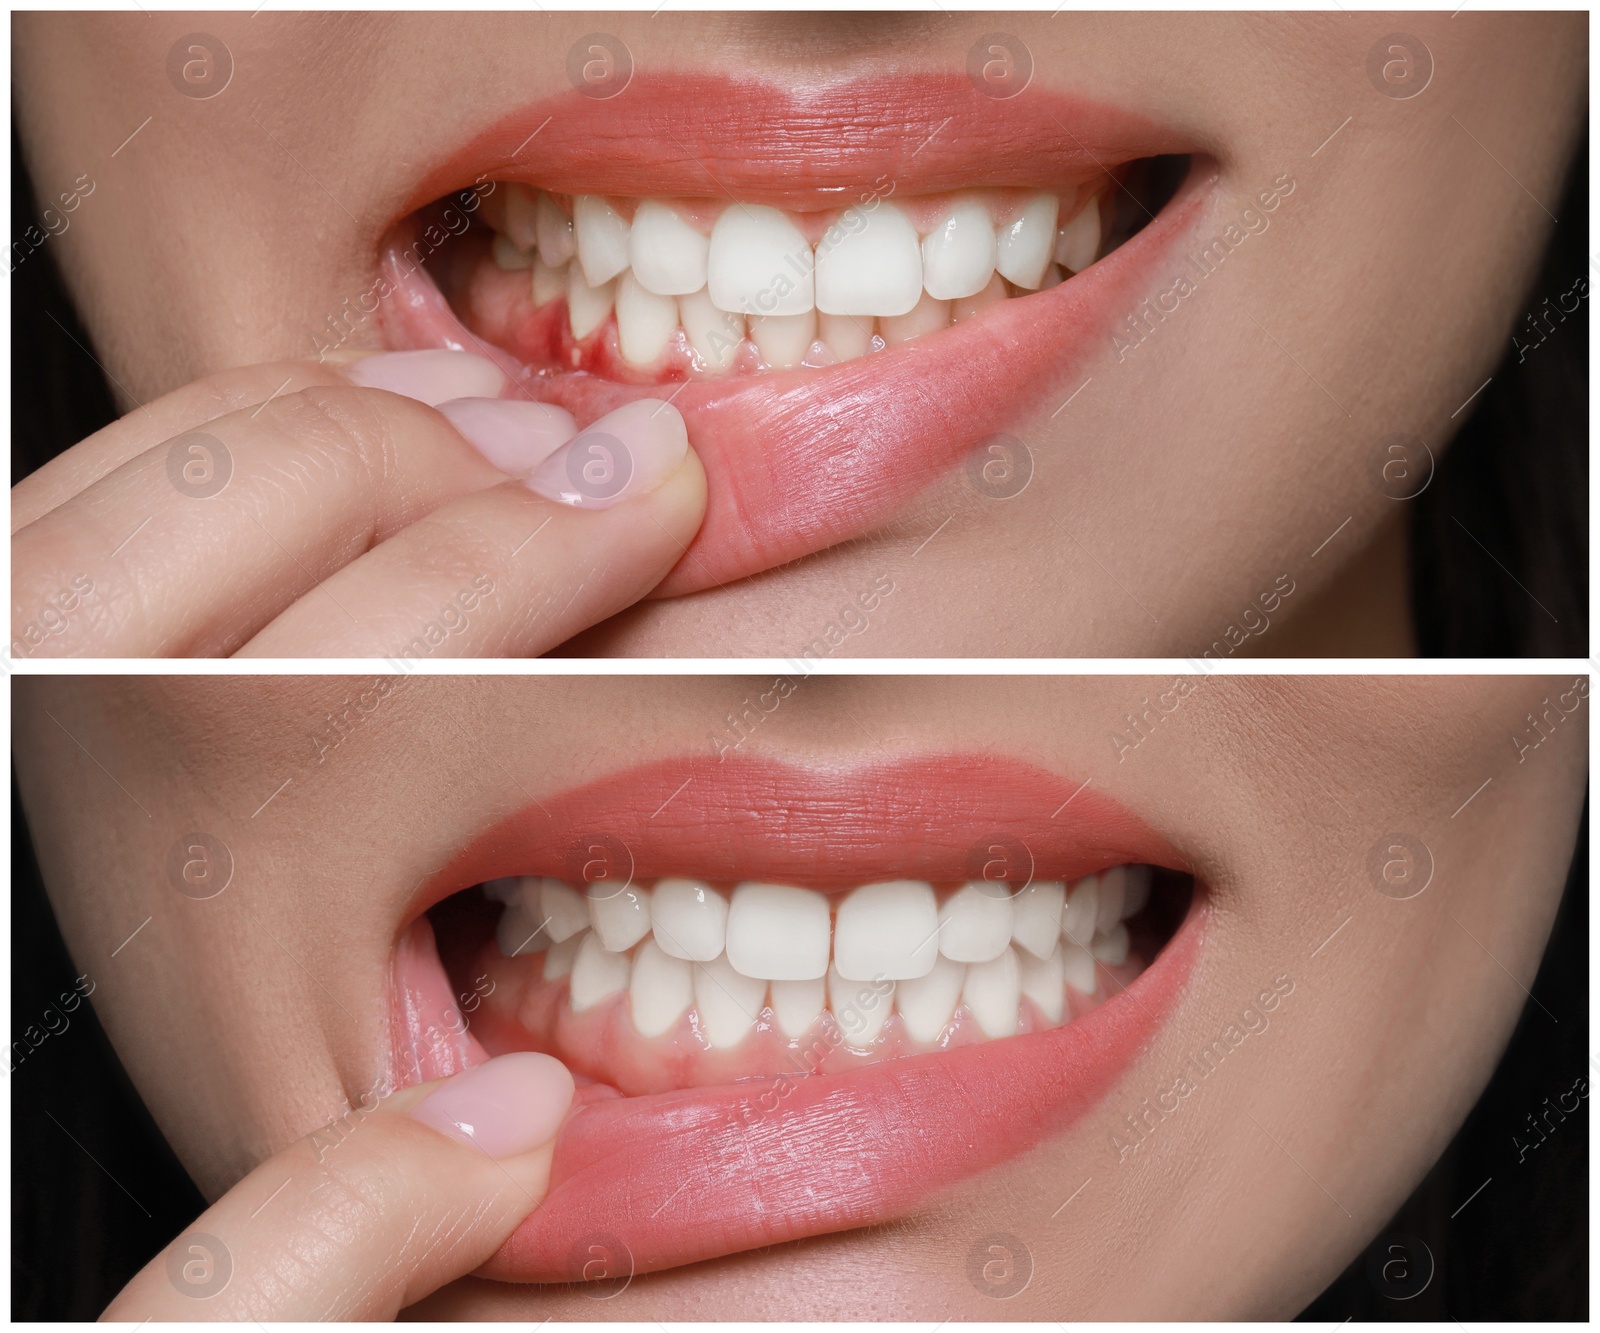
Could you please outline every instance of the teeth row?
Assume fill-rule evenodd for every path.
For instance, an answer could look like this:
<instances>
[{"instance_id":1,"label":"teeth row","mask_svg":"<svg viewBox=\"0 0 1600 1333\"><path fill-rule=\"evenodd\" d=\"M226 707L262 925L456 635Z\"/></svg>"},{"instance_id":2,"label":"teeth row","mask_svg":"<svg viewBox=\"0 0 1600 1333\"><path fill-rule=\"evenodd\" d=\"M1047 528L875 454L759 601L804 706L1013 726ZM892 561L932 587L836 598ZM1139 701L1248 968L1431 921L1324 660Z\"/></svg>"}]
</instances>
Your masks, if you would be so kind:
<instances>
[{"instance_id":1,"label":"teeth row","mask_svg":"<svg viewBox=\"0 0 1600 1333\"><path fill-rule=\"evenodd\" d=\"M657 365L679 329L700 370L727 370L747 337L770 369L829 364L909 340L971 317L1013 290L1032 291L1050 287L1095 261L1101 242L1099 195L1079 201L1064 221L1058 195L1040 191L995 220L999 198L961 197L918 226L910 211L886 200L847 209L813 246L792 215L768 206L727 206L706 233L663 200L642 200L629 220L603 197L575 196L570 219L548 193L505 182L481 202L486 219L496 231L492 255L503 270L531 270L534 306L565 296L573 337L585 339L616 312L620 356L640 369Z\"/></svg>"},{"instance_id":2,"label":"teeth row","mask_svg":"<svg viewBox=\"0 0 1600 1333\"><path fill-rule=\"evenodd\" d=\"M848 1043L864 1047L876 1039L891 1012L898 1012L911 1039L932 1043L964 1006L988 1038L1015 1034L1023 997L1031 1000L1050 1023L1062 1021L1068 984L1088 996L1096 991L1095 963L1124 964L1130 944L1125 920L1141 910L1150 895L1151 871L1148 866L1119 866L1074 883L1035 883L1015 894L1004 884L972 882L939 905L929 883L896 881L859 887L840 902L834 919L826 895L790 886L748 883L736 887L730 900L705 882L664 878L652 888L594 885L583 895L559 880L530 877L490 882L484 892L507 906L497 929L500 951L511 957L545 950L544 980L569 977L569 1006L580 1013L614 995L629 993L633 1025L645 1038L666 1034L692 1006L712 1047L739 1045L769 1005L781 1033L797 1039L829 1008Z\"/></svg>"}]
</instances>

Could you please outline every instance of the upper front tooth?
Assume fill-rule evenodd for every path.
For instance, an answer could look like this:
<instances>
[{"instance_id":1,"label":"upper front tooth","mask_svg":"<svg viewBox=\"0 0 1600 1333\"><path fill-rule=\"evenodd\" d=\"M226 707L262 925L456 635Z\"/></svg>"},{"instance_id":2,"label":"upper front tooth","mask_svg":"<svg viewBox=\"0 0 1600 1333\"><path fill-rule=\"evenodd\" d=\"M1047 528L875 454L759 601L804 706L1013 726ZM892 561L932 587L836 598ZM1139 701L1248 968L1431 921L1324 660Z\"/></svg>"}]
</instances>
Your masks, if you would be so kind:
<instances>
[{"instance_id":1,"label":"upper front tooth","mask_svg":"<svg viewBox=\"0 0 1600 1333\"><path fill-rule=\"evenodd\" d=\"M994 271L996 256L995 230L986 206L974 199L952 205L922 242L923 284L928 294L938 299L956 299L974 296L986 287Z\"/></svg>"},{"instance_id":2,"label":"upper front tooth","mask_svg":"<svg viewBox=\"0 0 1600 1333\"><path fill-rule=\"evenodd\" d=\"M907 1035L917 1042L930 1043L936 1040L950 1022L961 996L966 970L964 965L941 955L930 974L924 977L906 980L896 985L895 1006L902 1019Z\"/></svg>"},{"instance_id":3,"label":"upper front tooth","mask_svg":"<svg viewBox=\"0 0 1600 1333\"><path fill-rule=\"evenodd\" d=\"M1043 961L1025 953L1020 956L1020 986L1022 995L1031 1000L1049 1023L1059 1024L1064 1014L1065 1000L1063 955L1062 948L1058 947Z\"/></svg>"},{"instance_id":4,"label":"upper front tooth","mask_svg":"<svg viewBox=\"0 0 1600 1333\"><path fill-rule=\"evenodd\" d=\"M616 311L619 352L624 360L635 366L651 366L660 358L678 324L678 301L673 297L659 295L645 288L631 271L623 274L617 284Z\"/></svg>"},{"instance_id":5,"label":"upper front tooth","mask_svg":"<svg viewBox=\"0 0 1600 1333\"><path fill-rule=\"evenodd\" d=\"M923 287L921 248L915 228L905 212L892 203L880 203L871 209L855 208L846 211L818 245L816 255L816 305L822 313L864 316L897 316L909 312L921 298Z\"/></svg>"},{"instance_id":6,"label":"upper front tooth","mask_svg":"<svg viewBox=\"0 0 1600 1333\"><path fill-rule=\"evenodd\" d=\"M605 950L595 932L585 934L572 965L570 977L568 1003L573 1013L581 1013L614 994L619 994L628 988L630 963L626 955Z\"/></svg>"},{"instance_id":7,"label":"upper front tooth","mask_svg":"<svg viewBox=\"0 0 1600 1333\"><path fill-rule=\"evenodd\" d=\"M1131 918L1143 909L1148 902L1153 880L1153 867L1146 864L1127 866L1125 882L1124 900L1120 917L1125 920Z\"/></svg>"},{"instance_id":8,"label":"upper front tooth","mask_svg":"<svg viewBox=\"0 0 1600 1333\"><path fill-rule=\"evenodd\" d=\"M1055 947L1061 930L1065 886L1059 882L1033 882L1013 898L1013 937L1019 945L1039 958L1047 958Z\"/></svg>"},{"instance_id":9,"label":"upper front tooth","mask_svg":"<svg viewBox=\"0 0 1600 1333\"><path fill-rule=\"evenodd\" d=\"M1092 198L1059 230L1054 253L1055 261L1076 274L1094 262L1100 244L1101 234L1099 199Z\"/></svg>"},{"instance_id":10,"label":"upper front tooth","mask_svg":"<svg viewBox=\"0 0 1600 1333\"><path fill-rule=\"evenodd\" d=\"M726 957L718 957L694 967L694 984L696 1008L707 1037L713 1047L726 1048L740 1044L751 1029L760 1014L766 994L766 981L745 977L734 970Z\"/></svg>"},{"instance_id":11,"label":"upper front tooth","mask_svg":"<svg viewBox=\"0 0 1600 1333\"><path fill-rule=\"evenodd\" d=\"M590 286L598 286L624 271L630 263L630 224L600 196L580 196L574 198L574 230L578 259Z\"/></svg>"},{"instance_id":12,"label":"upper front tooth","mask_svg":"<svg viewBox=\"0 0 1600 1333\"><path fill-rule=\"evenodd\" d=\"M996 958L986 962L967 965L963 990L963 1002L985 1036L993 1038L1015 1035L1018 1025L1020 997L1020 969L1016 951L1008 948Z\"/></svg>"},{"instance_id":13,"label":"upper front tooth","mask_svg":"<svg viewBox=\"0 0 1600 1333\"><path fill-rule=\"evenodd\" d=\"M673 957L700 962L710 961L722 954L725 946L728 902L719 892L702 882L677 878L659 880L652 893L651 910L655 939L665 953Z\"/></svg>"},{"instance_id":14,"label":"upper front tooth","mask_svg":"<svg viewBox=\"0 0 1600 1333\"><path fill-rule=\"evenodd\" d=\"M640 283L649 290L662 295L679 296L697 292L706 285L709 238L692 227L670 206L647 199L639 205L634 216L629 247L631 266Z\"/></svg>"},{"instance_id":15,"label":"upper front tooth","mask_svg":"<svg viewBox=\"0 0 1600 1333\"><path fill-rule=\"evenodd\" d=\"M788 886L747 882L734 890L727 923L726 954L734 969L748 977L788 981L814 980L825 976L829 959L830 923L828 903L824 894Z\"/></svg>"},{"instance_id":16,"label":"upper front tooth","mask_svg":"<svg viewBox=\"0 0 1600 1333\"><path fill-rule=\"evenodd\" d=\"M829 1007L847 1044L858 1048L868 1046L877 1038L891 1012L896 984L885 980L865 981L844 978L836 967L830 967L827 979Z\"/></svg>"},{"instance_id":17,"label":"upper front tooth","mask_svg":"<svg viewBox=\"0 0 1600 1333\"><path fill-rule=\"evenodd\" d=\"M555 203L547 193L540 191L535 202L535 230L538 253L547 264L559 268L572 259L576 249L572 221Z\"/></svg>"},{"instance_id":18,"label":"upper front tooth","mask_svg":"<svg viewBox=\"0 0 1600 1333\"><path fill-rule=\"evenodd\" d=\"M619 889L602 882L590 885L588 891L589 907L595 931L605 949L618 953L624 952L649 933L651 926L650 891L630 885Z\"/></svg>"},{"instance_id":19,"label":"upper front tooth","mask_svg":"<svg viewBox=\"0 0 1600 1333\"><path fill-rule=\"evenodd\" d=\"M1126 924L1119 922L1103 935L1096 939L1091 951L1096 959L1110 966L1119 966L1125 963L1128 957L1130 942L1129 934Z\"/></svg>"},{"instance_id":20,"label":"upper front tooth","mask_svg":"<svg viewBox=\"0 0 1600 1333\"><path fill-rule=\"evenodd\" d=\"M1013 908L1008 885L976 880L959 890L940 908L939 950L944 957L959 962L981 962L994 958L1008 946L1012 937Z\"/></svg>"},{"instance_id":21,"label":"upper front tooth","mask_svg":"<svg viewBox=\"0 0 1600 1333\"><path fill-rule=\"evenodd\" d=\"M707 265L707 285L712 302L717 308L752 315L799 315L815 307L812 251L804 236L781 210L765 206L736 204L724 210L711 231Z\"/></svg>"},{"instance_id":22,"label":"upper front tooth","mask_svg":"<svg viewBox=\"0 0 1600 1333\"><path fill-rule=\"evenodd\" d=\"M680 298L677 302L682 325L691 346L709 369L724 370L731 364L745 336L745 319L743 315L718 309L711 300L707 291L702 289Z\"/></svg>"},{"instance_id":23,"label":"upper front tooth","mask_svg":"<svg viewBox=\"0 0 1600 1333\"><path fill-rule=\"evenodd\" d=\"M1097 988L1096 959L1087 947L1065 940L1062 945L1062 969L1064 982L1088 997L1092 996Z\"/></svg>"},{"instance_id":24,"label":"upper front tooth","mask_svg":"<svg viewBox=\"0 0 1600 1333\"><path fill-rule=\"evenodd\" d=\"M567 295L569 322L574 339L583 340L602 325L611 312L615 302L616 280L608 281L597 287L591 287L585 280L581 265L574 263L567 267L568 279Z\"/></svg>"},{"instance_id":25,"label":"upper front tooth","mask_svg":"<svg viewBox=\"0 0 1600 1333\"><path fill-rule=\"evenodd\" d=\"M512 876L494 879L484 882L482 888L484 895L493 901L508 904L517 901L521 891L521 877Z\"/></svg>"},{"instance_id":26,"label":"upper front tooth","mask_svg":"<svg viewBox=\"0 0 1600 1333\"><path fill-rule=\"evenodd\" d=\"M1102 934L1108 931L1122 918L1126 878L1126 868L1120 865L1103 871L1099 876L1098 902L1094 929Z\"/></svg>"},{"instance_id":27,"label":"upper front tooth","mask_svg":"<svg viewBox=\"0 0 1600 1333\"><path fill-rule=\"evenodd\" d=\"M894 881L858 887L840 903L837 913L834 946L835 966L842 977L848 981L897 980L926 976L932 969L939 952L935 937L938 927L938 911L932 887L921 881Z\"/></svg>"},{"instance_id":28,"label":"upper front tooth","mask_svg":"<svg viewBox=\"0 0 1600 1333\"><path fill-rule=\"evenodd\" d=\"M552 940L558 943L566 940L588 927L590 923L589 912L585 899L561 881L547 878L543 880L540 890L540 910L546 923L544 928Z\"/></svg>"},{"instance_id":29,"label":"upper front tooth","mask_svg":"<svg viewBox=\"0 0 1600 1333\"><path fill-rule=\"evenodd\" d=\"M1068 939L1086 949L1092 941L1098 916L1098 876L1090 875L1080 880L1074 885L1071 896L1064 908L1062 920L1062 932Z\"/></svg>"},{"instance_id":30,"label":"upper front tooth","mask_svg":"<svg viewBox=\"0 0 1600 1333\"><path fill-rule=\"evenodd\" d=\"M1054 250L1059 202L1055 194L1045 193L1034 196L1025 204L1015 220L1001 230L997 241L996 270L1017 286L1032 290L1039 288L1043 281Z\"/></svg>"},{"instance_id":31,"label":"upper front tooth","mask_svg":"<svg viewBox=\"0 0 1600 1333\"><path fill-rule=\"evenodd\" d=\"M505 188L504 212L504 231L519 250L529 251L535 248L537 240L537 200L540 193L518 182L509 182Z\"/></svg>"},{"instance_id":32,"label":"upper front tooth","mask_svg":"<svg viewBox=\"0 0 1600 1333\"><path fill-rule=\"evenodd\" d=\"M668 955L652 940L647 940L640 948L634 960L630 986L630 1007L633 1024L641 1035L648 1038L661 1036L672 1028L693 1002L692 964Z\"/></svg>"}]
</instances>

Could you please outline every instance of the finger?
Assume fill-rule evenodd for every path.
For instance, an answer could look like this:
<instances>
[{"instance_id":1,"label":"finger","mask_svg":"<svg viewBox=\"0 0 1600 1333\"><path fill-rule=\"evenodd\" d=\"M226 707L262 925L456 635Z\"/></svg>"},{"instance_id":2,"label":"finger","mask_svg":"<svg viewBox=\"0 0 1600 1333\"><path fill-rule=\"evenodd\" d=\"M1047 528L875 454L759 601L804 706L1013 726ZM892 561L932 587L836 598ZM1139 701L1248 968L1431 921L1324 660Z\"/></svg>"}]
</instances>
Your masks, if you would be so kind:
<instances>
[{"instance_id":1,"label":"finger","mask_svg":"<svg viewBox=\"0 0 1600 1333\"><path fill-rule=\"evenodd\" d=\"M682 556L704 517L705 475L689 445L682 417L669 404L640 399L602 418L549 457L525 482L508 483L440 507L339 571L316 592L303 597L241 650L249 656L380 656L416 660L464 656L532 656L546 651L646 596ZM531 405L506 401L462 400L443 409L482 452L495 459L516 444L518 413Z\"/></svg>"},{"instance_id":2,"label":"finger","mask_svg":"<svg viewBox=\"0 0 1600 1333\"><path fill-rule=\"evenodd\" d=\"M225 370L188 384L132 412L80 442L22 480L12 491L12 534L147 450L231 413L311 388L354 384L387 389L435 405L450 397L498 395L507 380L489 360L451 351L379 355L362 361L349 356L332 356L325 362L284 361Z\"/></svg>"},{"instance_id":3,"label":"finger","mask_svg":"<svg viewBox=\"0 0 1600 1333\"><path fill-rule=\"evenodd\" d=\"M189 437L148 450L24 529L13 540L13 629L14 655L212 655L233 652L289 605L357 556L448 500L495 485L506 478L435 411L397 395L346 387L312 389L209 423L206 444ZM28 635L39 608L54 606L62 588L82 589L81 606L36 647ZM558 409L526 404L550 418L557 439L572 434L571 418Z\"/></svg>"},{"instance_id":4,"label":"finger","mask_svg":"<svg viewBox=\"0 0 1600 1333\"><path fill-rule=\"evenodd\" d=\"M443 1082L399 1092L376 1109L358 1109L277 1155L250 1173L134 1277L102 1315L102 1320L386 1320L439 1287L480 1267L545 1196L554 1138L573 1098L573 1077L554 1057L527 1052L500 1056Z\"/></svg>"}]
</instances>

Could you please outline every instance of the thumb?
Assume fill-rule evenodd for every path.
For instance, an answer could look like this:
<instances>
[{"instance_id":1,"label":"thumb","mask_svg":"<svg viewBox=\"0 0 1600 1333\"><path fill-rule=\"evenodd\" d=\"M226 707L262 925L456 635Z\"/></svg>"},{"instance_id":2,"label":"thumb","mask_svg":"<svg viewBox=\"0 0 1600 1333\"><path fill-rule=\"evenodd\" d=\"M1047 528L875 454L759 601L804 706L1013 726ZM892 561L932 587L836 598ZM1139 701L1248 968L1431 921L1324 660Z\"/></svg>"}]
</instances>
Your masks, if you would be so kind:
<instances>
[{"instance_id":1,"label":"thumb","mask_svg":"<svg viewBox=\"0 0 1600 1333\"><path fill-rule=\"evenodd\" d=\"M102 1315L102 1320L383 1320L486 1261L545 1196L554 1138L571 1104L575 1084L566 1068L551 1056L525 1052L503 1055L441 1082L405 1089L371 1111L353 1110L342 1122L299 1141L252 1171L137 1274Z\"/></svg>"}]
</instances>

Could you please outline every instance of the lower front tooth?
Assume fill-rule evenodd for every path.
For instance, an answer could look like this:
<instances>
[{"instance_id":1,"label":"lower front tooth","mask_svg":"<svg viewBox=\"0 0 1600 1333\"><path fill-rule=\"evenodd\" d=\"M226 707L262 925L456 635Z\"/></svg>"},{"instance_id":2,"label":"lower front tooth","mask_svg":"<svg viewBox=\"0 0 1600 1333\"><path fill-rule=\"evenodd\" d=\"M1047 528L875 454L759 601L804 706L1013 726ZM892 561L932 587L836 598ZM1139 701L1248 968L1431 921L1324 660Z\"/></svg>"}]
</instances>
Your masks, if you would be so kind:
<instances>
[{"instance_id":1,"label":"lower front tooth","mask_svg":"<svg viewBox=\"0 0 1600 1333\"><path fill-rule=\"evenodd\" d=\"M1059 946L1048 958L1041 960L1025 954L1020 957L1020 987L1022 995L1032 1001L1047 1021L1053 1024L1060 1024L1065 1008L1065 988L1062 950Z\"/></svg>"},{"instance_id":2,"label":"lower front tooth","mask_svg":"<svg viewBox=\"0 0 1600 1333\"><path fill-rule=\"evenodd\" d=\"M792 1039L799 1039L808 1032L825 1007L825 978L811 980L791 981L772 981L769 987L769 999L778 1028L783 1035Z\"/></svg>"},{"instance_id":3,"label":"lower front tooth","mask_svg":"<svg viewBox=\"0 0 1600 1333\"><path fill-rule=\"evenodd\" d=\"M869 316L862 317L826 314L819 314L817 334L839 361L844 361L862 356L871 350L873 330L873 318Z\"/></svg>"},{"instance_id":4,"label":"lower front tooth","mask_svg":"<svg viewBox=\"0 0 1600 1333\"><path fill-rule=\"evenodd\" d=\"M541 255L536 255L532 272L532 302L537 307L542 306L566 293L568 289L567 267L553 267L546 263Z\"/></svg>"},{"instance_id":5,"label":"lower front tooth","mask_svg":"<svg viewBox=\"0 0 1600 1333\"><path fill-rule=\"evenodd\" d=\"M972 318L994 304L1008 299L1006 285L1000 274L993 274L986 286L977 295L952 302L952 322L959 323Z\"/></svg>"},{"instance_id":6,"label":"lower front tooth","mask_svg":"<svg viewBox=\"0 0 1600 1333\"><path fill-rule=\"evenodd\" d=\"M694 1000L693 965L664 953L653 940L647 940L635 955L630 982L630 1010L634 1027L644 1038L660 1037L673 1028Z\"/></svg>"},{"instance_id":7,"label":"lower front tooth","mask_svg":"<svg viewBox=\"0 0 1600 1333\"><path fill-rule=\"evenodd\" d=\"M724 955L708 962L696 964L694 970L694 989L696 1006L704 1032L713 1047L726 1049L739 1045L749 1033L760 1014L765 999L767 981L745 977L735 971Z\"/></svg>"},{"instance_id":8,"label":"lower front tooth","mask_svg":"<svg viewBox=\"0 0 1600 1333\"><path fill-rule=\"evenodd\" d=\"M532 269L536 256L530 251L520 249L505 235L496 235L491 246L493 260L498 268L504 271L515 271Z\"/></svg>"},{"instance_id":9,"label":"lower front tooth","mask_svg":"<svg viewBox=\"0 0 1600 1333\"><path fill-rule=\"evenodd\" d=\"M1095 994L1098 984L1095 958L1086 947L1064 939L1061 950L1063 979L1066 983L1087 997Z\"/></svg>"},{"instance_id":10,"label":"lower front tooth","mask_svg":"<svg viewBox=\"0 0 1600 1333\"><path fill-rule=\"evenodd\" d=\"M705 288L678 299L679 315L690 345L709 370L725 370L732 362L745 336L745 317L741 314L723 311L713 305Z\"/></svg>"},{"instance_id":11,"label":"lower front tooth","mask_svg":"<svg viewBox=\"0 0 1600 1333\"><path fill-rule=\"evenodd\" d=\"M927 976L898 983L895 993L895 1008L901 1016L907 1034L915 1041L926 1044L936 1041L950 1022L961 997L967 966L941 955L932 971Z\"/></svg>"},{"instance_id":12,"label":"lower front tooth","mask_svg":"<svg viewBox=\"0 0 1600 1333\"><path fill-rule=\"evenodd\" d=\"M800 366L817 334L816 312L812 310L799 315L785 316L751 316L749 320L750 335L767 366L772 369L787 369Z\"/></svg>"},{"instance_id":13,"label":"lower front tooth","mask_svg":"<svg viewBox=\"0 0 1600 1333\"><path fill-rule=\"evenodd\" d=\"M993 1039L1015 1035L1018 1027L1020 996L1020 967L1016 951L1008 948L1003 954L988 962L967 965L963 992L963 1002L985 1036Z\"/></svg>"},{"instance_id":14,"label":"lower front tooth","mask_svg":"<svg viewBox=\"0 0 1600 1333\"><path fill-rule=\"evenodd\" d=\"M892 1010L896 983L887 980L853 981L843 978L836 967L830 967L827 978L829 1007L846 1043L857 1048L867 1047L878 1037Z\"/></svg>"},{"instance_id":15,"label":"lower front tooth","mask_svg":"<svg viewBox=\"0 0 1600 1333\"><path fill-rule=\"evenodd\" d=\"M608 281L598 287L590 287L584 278L581 267L575 263L569 265L567 293L569 321L573 337L580 340L586 338L602 325L614 307L616 284L615 280Z\"/></svg>"},{"instance_id":16,"label":"lower front tooth","mask_svg":"<svg viewBox=\"0 0 1600 1333\"><path fill-rule=\"evenodd\" d=\"M678 324L678 301L675 297L658 295L643 287L630 270L622 274L616 290L616 311L619 351L624 360L638 367L652 366L658 361Z\"/></svg>"},{"instance_id":17,"label":"lower front tooth","mask_svg":"<svg viewBox=\"0 0 1600 1333\"><path fill-rule=\"evenodd\" d=\"M574 1013L581 1013L613 995L621 993L628 988L630 965L628 957L624 954L607 951L594 933L585 934L572 965L569 986L569 1006Z\"/></svg>"},{"instance_id":18,"label":"lower front tooth","mask_svg":"<svg viewBox=\"0 0 1600 1333\"><path fill-rule=\"evenodd\" d=\"M1075 274L1091 265L1095 260L1101 240L1100 207L1098 198L1093 198L1070 220L1059 230L1054 251L1054 260Z\"/></svg>"},{"instance_id":19,"label":"lower front tooth","mask_svg":"<svg viewBox=\"0 0 1600 1333\"><path fill-rule=\"evenodd\" d=\"M951 301L937 300L925 292L915 307L904 315L878 318L878 329L887 344L893 346L947 327L951 321Z\"/></svg>"}]
</instances>

